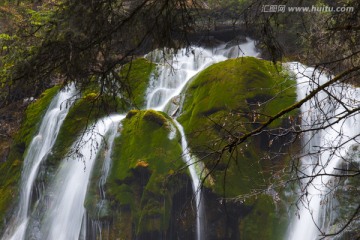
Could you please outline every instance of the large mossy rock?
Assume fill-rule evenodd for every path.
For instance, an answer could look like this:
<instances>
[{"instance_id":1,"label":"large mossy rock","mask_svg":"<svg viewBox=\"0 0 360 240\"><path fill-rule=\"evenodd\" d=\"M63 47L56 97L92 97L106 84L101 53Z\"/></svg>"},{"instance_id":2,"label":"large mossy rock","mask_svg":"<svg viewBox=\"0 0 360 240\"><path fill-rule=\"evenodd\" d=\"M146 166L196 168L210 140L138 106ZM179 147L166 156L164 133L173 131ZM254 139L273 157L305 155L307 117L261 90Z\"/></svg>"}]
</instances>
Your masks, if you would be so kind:
<instances>
[{"instance_id":1,"label":"large mossy rock","mask_svg":"<svg viewBox=\"0 0 360 240\"><path fill-rule=\"evenodd\" d=\"M207 211L209 224L213 226L209 229L221 229L232 227L226 235L212 234L209 239L265 239L278 239L279 230L281 223L275 211L275 204L270 194L252 194L256 191L265 191L271 183L271 177L278 170L284 167L289 155L284 153L289 150L282 145L290 139L281 139L265 132L247 140L231 153L222 152L222 148L236 137L239 137L257 128L271 116L294 103L296 98L296 94L294 81L280 65L276 66L270 62L250 57L244 58L232 59L212 65L197 75L188 85L185 91L185 100L179 120L184 127L192 151L205 163L205 173L209 173L205 185L219 198L236 198L240 196L237 209L234 205L231 210L226 209L233 220L225 226L220 226L221 213L210 209ZM295 112L273 122L266 130L276 134L290 124ZM207 205L214 206L212 202Z\"/></svg>"},{"instance_id":2,"label":"large mossy rock","mask_svg":"<svg viewBox=\"0 0 360 240\"><path fill-rule=\"evenodd\" d=\"M131 110L127 115L123 122L120 136L114 142L112 157L112 165L107 184L107 197L110 201L110 206L112 214L112 221L110 233L111 239L176 239L180 237L184 239L192 239L194 231L193 226L195 219L189 212L187 217L192 219L183 223L184 218L180 216L186 205L191 203L192 190L188 174L177 171L184 167L179 135L171 120L166 114L152 110L144 111ZM183 230L174 232L174 228Z\"/></svg>"},{"instance_id":3,"label":"large mossy rock","mask_svg":"<svg viewBox=\"0 0 360 240\"><path fill-rule=\"evenodd\" d=\"M26 152L33 138L39 130L42 118L45 114L53 98L59 90L59 87L54 87L47 90L35 101L28 106L20 129L13 141L6 161L0 163L0 219L3 220L6 216L12 210L17 198L19 195L18 188L20 183L22 167ZM4 221L0 221L0 229L2 229Z\"/></svg>"}]
</instances>

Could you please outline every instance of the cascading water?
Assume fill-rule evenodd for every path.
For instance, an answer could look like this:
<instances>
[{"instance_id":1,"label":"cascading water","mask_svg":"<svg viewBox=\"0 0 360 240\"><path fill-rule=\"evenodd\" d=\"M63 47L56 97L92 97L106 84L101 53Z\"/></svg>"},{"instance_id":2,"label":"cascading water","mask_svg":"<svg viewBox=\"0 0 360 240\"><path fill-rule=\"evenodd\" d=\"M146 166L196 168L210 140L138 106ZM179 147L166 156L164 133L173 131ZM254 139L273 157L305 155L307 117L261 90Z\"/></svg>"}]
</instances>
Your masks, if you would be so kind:
<instances>
[{"instance_id":1,"label":"cascading water","mask_svg":"<svg viewBox=\"0 0 360 240\"><path fill-rule=\"evenodd\" d=\"M119 115L108 117L98 121L94 124L93 131L85 133L79 140L86 143L76 152L80 154L73 155L68 159L63 160L51 183L46 187L44 196L35 204L34 209L30 213L31 199L31 192L42 160L46 158L46 154L50 151L55 141L61 125L68 111L63 102L74 94L73 87L71 91L61 92L52 102L42 122L39 133L33 140L29 148L25 161L22 177L21 195L19 209L12 224L6 231L2 239L12 239L17 240L26 238L37 239L87 239L86 218L84 202L92 170L97 155L105 136L109 149L106 154L99 183L100 193L100 205L105 203L106 197L103 188L109 172L110 163L111 147L116 134L118 124L125 117ZM238 46L223 46L212 51L195 47L189 52L183 50L164 61L159 61L158 74L152 78L147 93L147 109L152 109L164 111L175 96L179 95L189 80L198 73L210 65L228 58L247 55L257 56L253 40ZM193 183L193 187L196 194L197 216L197 240L203 239L202 209L203 205L201 197L200 178L196 170L195 160L190 154L183 127L175 119L174 121L182 137L183 159L189 165L189 169ZM155 52L155 57L161 58L163 57ZM98 225L97 230L101 231L102 226ZM99 211L103 208L99 205Z\"/></svg>"},{"instance_id":2,"label":"cascading water","mask_svg":"<svg viewBox=\"0 0 360 240\"><path fill-rule=\"evenodd\" d=\"M302 120L302 130L320 128L320 130L306 132L303 136L303 155L301 159L302 166L300 170L304 173L303 177L319 174L330 174L334 173L334 168L338 167L346 157L352 144L359 142L359 137L355 138L360 134L360 114L349 116L339 122L335 123L340 118L346 115L348 109L349 111L354 106L359 106L360 102L360 91L348 85L341 84L328 87L325 91L319 92L316 97L301 106ZM311 180L311 184L307 185L309 178L305 178L301 184L300 189L301 193L305 193L305 198L300 207L298 214L292 221L289 228L287 239L298 240L308 240L317 239L320 233L316 225L324 232L329 232L331 223L331 216L327 216L326 208L334 203L331 194L332 188L328 186L335 178L324 175L318 176ZM304 66L298 63L290 63L288 68L296 74L298 86L297 92L299 100L303 99L311 91L329 80L329 77L312 68ZM332 123L332 127L324 129L321 128ZM330 92L334 97L328 96ZM341 98L341 103L336 100Z\"/></svg>"},{"instance_id":3,"label":"cascading water","mask_svg":"<svg viewBox=\"0 0 360 240\"><path fill-rule=\"evenodd\" d=\"M247 56L258 56L259 54L255 49L255 43L248 38L246 43L240 45L229 47L223 45L212 51L197 47L188 51L184 49L173 55L168 60L163 52L154 52L148 55L151 60L157 62L159 65L157 69L158 75L153 77L150 81L150 85L147 91L147 109L154 109L158 111L167 111L170 116L175 116L178 109L173 112L170 112L169 104L179 95L191 78L212 64L222 61L232 57ZM203 203L201 187L201 181L199 176L201 171L197 172L196 166L201 167L190 153L184 130L180 123L174 119L174 122L180 133L183 152L183 157L184 161L188 166L192 180L192 184L195 194L196 208L197 212L196 221L196 234L197 240L202 240L204 237L204 228ZM179 109L182 103L177 103Z\"/></svg>"},{"instance_id":4,"label":"cascading water","mask_svg":"<svg viewBox=\"0 0 360 240\"><path fill-rule=\"evenodd\" d=\"M38 134L33 139L27 151L24 163L22 174L20 195L19 206L15 218L4 234L3 239L8 239L19 240L24 239L25 232L27 227L34 183L41 163L44 160L54 144L61 126L69 110L71 102L68 102L74 94L74 88L72 85L69 89L59 92L50 104L40 126Z\"/></svg>"},{"instance_id":5,"label":"cascading water","mask_svg":"<svg viewBox=\"0 0 360 240\"><path fill-rule=\"evenodd\" d=\"M97 121L93 130L88 132L77 141L84 141L85 143L80 150L79 154L70 156L70 159L64 159L49 189L48 195L52 198L49 203L42 222L39 239L59 239L57 240L79 239L81 228L85 213L84 202L91 171L94 164L99 147L103 140L103 136L110 130L116 133L118 124L125 116L117 115L104 118ZM84 163L86 168L84 171Z\"/></svg>"}]
</instances>

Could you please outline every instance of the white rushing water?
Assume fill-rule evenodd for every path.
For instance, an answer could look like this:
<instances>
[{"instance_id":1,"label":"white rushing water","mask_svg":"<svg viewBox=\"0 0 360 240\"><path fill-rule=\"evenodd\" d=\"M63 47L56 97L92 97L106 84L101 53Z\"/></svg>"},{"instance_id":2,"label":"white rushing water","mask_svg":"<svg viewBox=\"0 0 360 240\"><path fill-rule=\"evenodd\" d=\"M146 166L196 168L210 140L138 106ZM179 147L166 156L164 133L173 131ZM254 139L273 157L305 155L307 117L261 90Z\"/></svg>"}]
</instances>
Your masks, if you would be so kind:
<instances>
[{"instance_id":1,"label":"white rushing water","mask_svg":"<svg viewBox=\"0 0 360 240\"><path fill-rule=\"evenodd\" d=\"M50 194L52 198L49 204L44 217L41 229L41 235L40 239L55 239L60 240L79 239L81 227L84 217L85 211L84 202L92 168L94 164L99 148L103 141L105 134L110 130L116 132L118 123L125 117L121 115L115 115L98 120L94 126L93 130L88 132L77 141L85 141L85 143L81 148L79 154L70 156L70 159L64 159L50 187Z\"/></svg>"},{"instance_id":2,"label":"white rushing water","mask_svg":"<svg viewBox=\"0 0 360 240\"><path fill-rule=\"evenodd\" d=\"M25 156L21 182L20 198L17 212L13 223L9 226L4 235L3 239L19 240L24 239L25 232L27 227L32 196L32 192L39 168L40 164L44 160L54 144L61 126L69 110L71 103L70 99L75 94L75 90L72 85L69 89L59 92L54 98L50 104L47 111L44 116L41 123L38 134L33 138Z\"/></svg>"},{"instance_id":3,"label":"white rushing water","mask_svg":"<svg viewBox=\"0 0 360 240\"><path fill-rule=\"evenodd\" d=\"M324 91L319 92L316 97L302 105L301 109L302 119L302 130L320 127L335 123L330 127L316 131L307 132L303 136L303 155L301 158L301 169L305 175L330 174L334 172L334 168L338 167L348 155L350 147L356 142L351 139L360 134L360 114L350 116L336 123L334 122L346 114L346 108L350 110L356 106L360 106L360 90L344 84L342 85L334 85L326 89L328 93ZM307 193L301 205L297 216L295 216L291 222L286 239L297 240L311 240L319 238L320 233L316 225L322 230L326 232L330 230L331 216L327 216L329 212L325 209L332 204L331 185L334 180L332 176L318 176L312 180L311 185L305 186L310 179L306 178L302 181L300 193ZM329 77L325 74L322 74L313 68L304 66L299 63L290 63L289 67L296 75L298 86L297 90L298 100L303 99L311 90L328 81ZM330 92L334 97L328 97ZM336 145L341 147L335 149ZM341 100L340 104L337 99ZM335 154L332 154L333 149Z\"/></svg>"},{"instance_id":4,"label":"white rushing water","mask_svg":"<svg viewBox=\"0 0 360 240\"><path fill-rule=\"evenodd\" d=\"M150 85L147 91L147 104L146 109L153 109L159 111L166 111L169 104L173 103L176 96L177 98L191 78L212 64L232 58L243 56L258 56L259 54L256 50L254 41L248 39L246 43L240 45L228 47L224 44L213 50L209 50L198 47L193 48L188 51L185 49L181 50L176 54L172 54L169 56L165 56L164 52L159 51L155 51L147 56L153 61L158 63L157 71L158 75L153 76L150 81ZM196 220L196 236L197 240L204 240L204 228L203 201L201 187L201 178L200 180L201 168L195 158L191 155L190 151L184 130L180 123L174 119L174 122L181 135L181 141L183 152L183 157L184 161L188 166L195 195L196 209L197 213ZM179 102L177 104L179 108L182 103ZM177 115L173 113L168 112L169 115ZM198 167L200 170L196 171Z\"/></svg>"}]
</instances>

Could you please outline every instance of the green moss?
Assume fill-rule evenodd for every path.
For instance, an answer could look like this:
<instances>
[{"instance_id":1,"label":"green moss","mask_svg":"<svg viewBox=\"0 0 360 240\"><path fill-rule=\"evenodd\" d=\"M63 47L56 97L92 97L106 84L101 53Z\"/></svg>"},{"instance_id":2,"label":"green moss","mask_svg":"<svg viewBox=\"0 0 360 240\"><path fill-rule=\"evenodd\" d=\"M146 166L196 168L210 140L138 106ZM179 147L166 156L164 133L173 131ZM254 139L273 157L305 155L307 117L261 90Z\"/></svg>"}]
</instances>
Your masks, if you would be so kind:
<instances>
[{"instance_id":1,"label":"green moss","mask_svg":"<svg viewBox=\"0 0 360 240\"><path fill-rule=\"evenodd\" d=\"M83 90L83 97L76 102L69 112L63 124L53 149L53 153L50 157L49 163L55 165L69 153L72 145L80 135L85 131L87 126L89 126L97 119L114 112L125 112L131 107L124 103L123 99L113 97L99 94L100 89L94 80L92 82L87 88ZM145 59L141 58L135 60L130 63L125 65L119 73L129 89L128 93L123 97L132 101L133 105L142 106L144 103L146 89L149 81L151 72L155 69L155 65Z\"/></svg>"},{"instance_id":2,"label":"green moss","mask_svg":"<svg viewBox=\"0 0 360 240\"><path fill-rule=\"evenodd\" d=\"M124 95L131 100L134 107L140 108L144 107L145 103L146 91L147 90L151 74L155 71L156 65L147 60L143 58L139 58L124 66L119 73L121 78L125 80L126 84L129 89L128 93Z\"/></svg>"},{"instance_id":3,"label":"green moss","mask_svg":"<svg viewBox=\"0 0 360 240\"><path fill-rule=\"evenodd\" d=\"M47 90L34 102L27 107L24 120L23 121L20 130L15 137L8 157L5 162L0 163L0 220L5 218L7 211L11 210L11 205L16 201L14 201L18 196L18 185L21 178L21 173L22 165L26 152L26 150L29 146L33 137L37 132L40 126L41 120L56 93L57 93L60 87L54 87Z\"/></svg>"},{"instance_id":4,"label":"green moss","mask_svg":"<svg viewBox=\"0 0 360 240\"><path fill-rule=\"evenodd\" d=\"M169 222L172 199L173 195L181 189L184 185L184 181L178 179L174 172L185 165L181 157L182 151L178 138L169 139L169 135L171 119L164 114L151 110L147 111L132 111L123 122L121 135L115 139L113 151L111 172L107 183L108 189L108 195L111 200L114 209L122 209L122 214L127 214L131 213L131 220L134 227L133 231L138 235L148 232L163 232L167 230ZM124 219L121 221L128 221Z\"/></svg>"}]
</instances>

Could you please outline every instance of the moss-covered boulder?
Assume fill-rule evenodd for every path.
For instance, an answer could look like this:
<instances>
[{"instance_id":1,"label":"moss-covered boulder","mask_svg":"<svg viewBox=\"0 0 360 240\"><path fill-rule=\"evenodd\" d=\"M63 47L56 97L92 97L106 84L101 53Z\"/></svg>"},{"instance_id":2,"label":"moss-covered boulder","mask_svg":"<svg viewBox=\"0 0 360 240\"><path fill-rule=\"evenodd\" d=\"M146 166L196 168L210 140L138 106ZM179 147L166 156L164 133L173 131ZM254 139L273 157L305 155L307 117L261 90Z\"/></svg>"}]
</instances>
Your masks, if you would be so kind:
<instances>
[{"instance_id":1,"label":"moss-covered boulder","mask_svg":"<svg viewBox=\"0 0 360 240\"><path fill-rule=\"evenodd\" d=\"M179 135L171 120L166 114L152 110L144 111L132 110L127 115L122 124L120 136L115 138L112 155L112 165L106 186L107 198L110 202L111 216L110 235L112 239L174 239L179 233L171 230L176 224L180 224L182 211L186 203L191 203L192 190L188 174L178 170L185 166L182 157L182 152ZM191 213L186 217L191 218L190 225L183 224L185 229L182 234L194 235L193 224L196 218ZM184 198L183 202L176 201Z\"/></svg>"},{"instance_id":2,"label":"moss-covered boulder","mask_svg":"<svg viewBox=\"0 0 360 240\"><path fill-rule=\"evenodd\" d=\"M262 133L247 140L231 152L222 152L223 147L235 139L257 128L271 116L294 103L296 94L294 81L280 65L276 66L270 62L250 57L244 58L232 59L212 65L197 75L187 87L183 97L185 97L182 115L178 118L184 127L191 149L205 163L205 173L210 173L205 184L219 197L236 198L240 197L238 203L252 210L245 216L239 212L233 214L234 222L239 221L238 225L233 223L227 225L237 225L237 232L232 228L231 233L233 238L236 234L242 239L272 239L277 239L278 232L274 225L279 225L280 221L275 213L275 206L270 194L254 194L254 192L265 192L271 182L271 178L276 171L283 168L289 155L284 153L288 150L282 144L290 139L275 138L276 133L281 133L281 128L290 125L295 112L275 121ZM214 227L222 228L213 222ZM216 211L208 210L210 215ZM220 218L212 217L216 220Z\"/></svg>"},{"instance_id":3,"label":"moss-covered boulder","mask_svg":"<svg viewBox=\"0 0 360 240\"><path fill-rule=\"evenodd\" d=\"M28 106L20 129L14 138L6 161L0 163L0 219L3 220L13 207L17 197L19 196L18 189L21 177L21 170L26 151L30 144L32 139L36 134L41 124L41 120L45 113L53 98L59 90L59 87L54 87L44 92L39 98ZM0 229L2 229L2 225L5 221L0 221Z\"/></svg>"}]
</instances>

